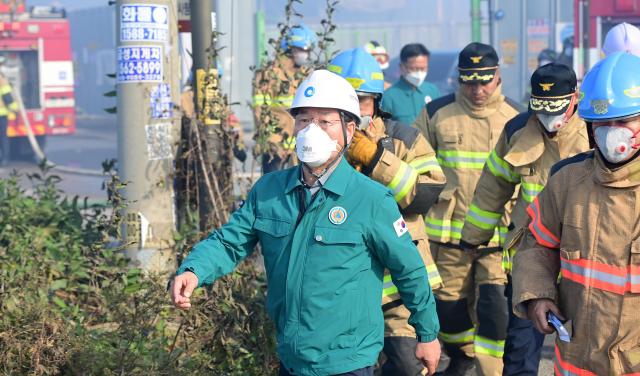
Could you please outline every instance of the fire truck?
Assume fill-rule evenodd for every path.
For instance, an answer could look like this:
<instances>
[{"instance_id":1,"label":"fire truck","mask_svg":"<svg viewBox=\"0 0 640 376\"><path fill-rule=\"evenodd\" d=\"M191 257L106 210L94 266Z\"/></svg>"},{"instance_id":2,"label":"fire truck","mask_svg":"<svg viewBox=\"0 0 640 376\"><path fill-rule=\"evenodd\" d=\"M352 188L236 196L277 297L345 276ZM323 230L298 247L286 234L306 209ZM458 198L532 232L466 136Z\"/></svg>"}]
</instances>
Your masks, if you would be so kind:
<instances>
[{"instance_id":1,"label":"fire truck","mask_svg":"<svg viewBox=\"0 0 640 376\"><path fill-rule=\"evenodd\" d=\"M19 93L31 127L39 142L43 145L47 135L64 135L74 133L76 125L75 116L74 81L69 24L64 10L59 8L38 6L27 9L24 1L0 1L0 61L5 61L0 67L0 71L10 82L16 94ZM9 122L7 133L11 141L12 155L16 152L20 154L28 153L27 129L21 116L17 116L15 120Z\"/></svg>"},{"instance_id":2,"label":"fire truck","mask_svg":"<svg viewBox=\"0 0 640 376\"><path fill-rule=\"evenodd\" d=\"M575 28L574 43L575 47L574 51L574 68L579 78L582 78L587 71L596 63L601 59L601 50L602 44L607 33L612 27L622 22L626 22L640 27L640 0L574 0L574 16Z\"/></svg>"}]
</instances>

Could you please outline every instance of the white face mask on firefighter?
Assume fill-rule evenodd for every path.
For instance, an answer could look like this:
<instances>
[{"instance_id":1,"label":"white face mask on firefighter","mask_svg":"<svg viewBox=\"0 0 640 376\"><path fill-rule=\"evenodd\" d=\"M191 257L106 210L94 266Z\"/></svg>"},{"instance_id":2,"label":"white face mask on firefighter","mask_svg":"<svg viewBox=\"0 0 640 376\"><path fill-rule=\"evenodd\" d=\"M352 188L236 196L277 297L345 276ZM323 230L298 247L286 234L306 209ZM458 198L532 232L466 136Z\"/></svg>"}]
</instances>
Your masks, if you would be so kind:
<instances>
[{"instance_id":1,"label":"white face mask on firefighter","mask_svg":"<svg viewBox=\"0 0 640 376\"><path fill-rule=\"evenodd\" d=\"M612 163L619 163L628 159L637 149L638 145L632 142L636 136L629 128L618 126L599 126L594 129L594 136L598 148L606 160Z\"/></svg>"},{"instance_id":2,"label":"white face mask on firefighter","mask_svg":"<svg viewBox=\"0 0 640 376\"><path fill-rule=\"evenodd\" d=\"M309 60L309 52L305 51L294 51L293 54L294 63L298 66L302 66L306 65Z\"/></svg>"},{"instance_id":3,"label":"white face mask on firefighter","mask_svg":"<svg viewBox=\"0 0 640 376\"><path fill-rule=\"evenodd\" d=\"M337 150L337 141L330 138L330 136L315 123L311 123L296 134L296 154L299 160L304 163L313 168L321 166L328 161L332 153Z\"/></svg>"},{"instance_id":4,"label":"white face mask on firefighter","mask_svg":"<svg viewBox=\"0 0 640 376\"><path fill-rule=\"evenodd\" d=\"M562 128L566 124L565 119L565 113L558 115L536 114L537 117L544 127L548 132L556 132Z\"/></svg>"},{"instance_id":5,"label":"white face mask on firefighter","mask_svg":"<svg viewBox=\"0 0 640 376\"><path fill-rule=\"evenodd\" d=\"M409 83L416 87L419 87L424 81L427 75L427 71L413 71L415 72L410 72L402 76L409 82Z\"/></svg>"}]
</instances>

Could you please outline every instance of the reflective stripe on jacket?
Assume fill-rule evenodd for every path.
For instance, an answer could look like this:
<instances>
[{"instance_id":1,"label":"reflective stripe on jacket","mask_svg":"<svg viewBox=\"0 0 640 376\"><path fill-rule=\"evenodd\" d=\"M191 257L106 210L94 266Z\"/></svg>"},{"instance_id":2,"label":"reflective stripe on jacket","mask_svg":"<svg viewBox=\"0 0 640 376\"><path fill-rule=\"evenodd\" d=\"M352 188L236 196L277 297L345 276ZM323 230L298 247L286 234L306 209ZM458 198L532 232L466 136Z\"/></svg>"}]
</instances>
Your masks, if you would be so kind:
<instances>
[{"instance_id":1,"label":"reflective stripe on jacket","mask_svg":"<svg viewBox=\"0 0 640 376\"><path fill-rule=\"evenodd\" d=\"M535 115L527 112L518 115L508 122L495 147L490 154L476 188L474 197L467 213L462 231L462 240L470 244L484 244L494 236L494 230L505 212L505 206L512 200L513 194L518 195L510 217L515 229L506 237L514 241L508 241L503 260L503 266L508 273L511 269L511 261L516 249L510 243L516 243L515 233L529 222L525 209L545 186L551 167L560 160L573 156L589 149L589 145L585 123L575 113L566 125L551 138L547 134Z\"/></svg>"},{"instance_id":2,"label":"reflective stripe on jacket","mask_svg":"<svg viewBox=\"0 0 640 376\"><path fill-rule=\"evenodd\" d=\"M442 167L447 179L447 183L437 202L426 216L426 228L430 240L445 243L459 244L464 222L476 185L485 164L507 121L518 113L516 105L501 94L501 86L498 87L484 107L475 107L460 92L437 99L427 105L416 121L415 126L420 129L436 152L438 161ZM488 245L494 247L502 243L507 232L508 219L502 218Z\"/></svg>"}]
</instances>

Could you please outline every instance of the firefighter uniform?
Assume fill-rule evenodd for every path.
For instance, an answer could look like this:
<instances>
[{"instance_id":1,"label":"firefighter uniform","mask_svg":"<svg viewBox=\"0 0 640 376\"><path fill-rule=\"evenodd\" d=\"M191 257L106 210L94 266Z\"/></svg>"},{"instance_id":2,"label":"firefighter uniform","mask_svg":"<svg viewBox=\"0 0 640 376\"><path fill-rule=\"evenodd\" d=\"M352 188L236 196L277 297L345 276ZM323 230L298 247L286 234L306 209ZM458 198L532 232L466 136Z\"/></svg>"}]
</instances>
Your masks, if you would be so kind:
<instances>
[{"instance_id":1,"label":"firefighter uniform","mask_svg":"<svg viewBox=\"0 0 640 376\"><path fill-rule=\"evenodd\" d=\"M267 143L267 150L261 151L263 157L262 162L263 173L269 172L287 167L297 163L295 152L295 139L293 135L294 120L287 111L292 103L296 89L309 72L306 68L296 66L291 58L283 55L276 59L273 63L257 72L254 81L253 108L256 125L265 120L269 124L272 119L261 120L261 114L265 106L270 108L271 115L275 118L277 125L264 125L271 127L267 130L270 134Z\"/></svg>"},{"instance_id":2,"label":"firefighter uniform","mask_svg":"<svg viewBox=\"0 0 640 376\"><path fill-rule=\"evenodd\" d=\"M436 292L436 301L441 324L440 336L453 361L467 362L475 354L477 370L483 374L501 374L503 349L507 323L507 311L504 289L507 278L501 267L501 255L496 252L507 232L508 218L502 218L487 245L480 248L480 255L476 256L462 249L459 244L464 220L486 160L493 149L506 123L519 112L518 105L503 96L500 84L492 95L482 107L475 106L460 91L429 103L415 123L436 151L438 160L446 175L447 183L437 202L426 216L426 227L435 261L445 286ZM459 57L460 83L490 82L494 79L499 61L493 47L478 43L473 43L464 48Z\"/></svg>"},{"instance_id":3,"label":"firefighter uniform","mask_svg":"<svg viewBox=\"0 0 640 376\"><path fill-rule=\"evenodd\" d=\"M462 234L462 242L474 245L487 243L494 234L494 230L513 195L517 192L517 200L510 215L513 230L508 234L503 253L503 267L508 274L511 270L511 261L521 234L529 220L525 210L546 184L549 171L554 163L590 149L586 127L575 110L576 84L575 73L568 67L558 64L548 64L536 70L531 78L532 94L528 112L522 113L508 122L486 164L476 187L475 194L466 216ZM537 375L544 336L536 331L529 320L521 320L510 313L504 358L504 375ZM557 122L561 127L552 132L546 130L538 116L546 116L563 115L569 120ZM507 285L506 294L511 307L511 284Z\"/></svg>"},{"instance_id":4,"label":"firefighter uniform","mask_svg":"<svg viewBox=\"0 0 640 376\"><path fill-rule=\"evenodd\" d=\"M640 160L636 160L617 170L608 169L598 151L581 154L560 163L554 170L547 186L533 202L528 210L532 221L515 258L514 269L514 309L517 316L526 317L526 301L537 298L548 298L557 301L562 315L571 321L564 324L573 331L570 344L556 340L556 375L608 375L635 374L640 371L640 327L637 320L637 312L640 304L640 227L638 223L640 196ZM557 286L558 272L562 276Z\"/></svg>"},{"instance_id":5,"label":"firefighter uniform","mask_svg":"<svg viewBox=\"0 0 640 376\"><path fill-rule=\"evenodd\" d=\"M425 232L423 214L427 212L436 200L445 183L445 177L436 159L434 151L421 134L415 129L391 120L384 121L378 117L373 120L370 128L364 131L369 139L378 144L377 153L370 165L361 167L361 171L374 180L386 186L392 191L407 225L409 232L421 255L428 271L429 281L433 290L442 287L442 280L430 253L427 236ZM409 312L404 306L387 270L384 277L384 285L382 301L382 309L385 314L385 337L408 337L415 338L415 330L408 324Z\"/></svg>"},{"instance_id":6,"label":"firefighter uniform","mask_svg":"<svg viewBox=\"0 0 640 376\"><path fill-rule=\"evenodd\" d=\"M7 164L9 160L9 138L7 133L9 120L15 118L15 114L18 110L18 106L12 94L12 89L10 84L6 78L0 73L0 166L3 166Z\"/></svg>"},{"instance_id":7,"label":"firefighter uniform","mask_svg":"<svg viewBox=\"0 0 640 376\"><path fill-rule=\"evenodd\" d=\"M384 89L384 77L377 60L361 47L340 52L330 63L327 69L343 77L354 87L360 101L372 98L373 108L372 119L367 118L354 136L347 154L348 161L359 171L385 186L392 192L412 238L425 264L432 290L441 287L442 281L430 253L424 226L423 216L435 202L445 183L445 177L436 159L434 151L418 130L392 120L383 120L379 106L380 99ZM382 308L385 320L385 342L383 350L386 359L381 370L383 375L404 376L420 374L424 371L423 365L415 356L415 348L417 343L415 330L408 322L410 314L402 300L388 270L385 270L382 301Z\"/></svg>"},{"instance_id":8,"label":"firefighter uniform","mask_svg":"<svg viewBox=\"0 0 640 376\"><path fill-rule=\"evenodd\" d=\"M540 299L549 299L557 305L569 334L569 343L556 338L555 356L555 375L636 375L640 373L640 327L637 320L640 301L640 162L638 151L637 123L640 115L640 58L627 53L615 53L598 62L584 78L580 91L579 115L587 122L598 125L594 132L597 150L579 154L560 162L551 169L548 184L526 210L531 219L514 260L513 280L514 286L513 301L515 314L526 318L528 306ZM627 132L628 136L609 139L608 132ZM616 161L617 153L636 153L620 159ZM626 122L635 123L635 132L625 126Z\"/></svg>"}]
</instances>

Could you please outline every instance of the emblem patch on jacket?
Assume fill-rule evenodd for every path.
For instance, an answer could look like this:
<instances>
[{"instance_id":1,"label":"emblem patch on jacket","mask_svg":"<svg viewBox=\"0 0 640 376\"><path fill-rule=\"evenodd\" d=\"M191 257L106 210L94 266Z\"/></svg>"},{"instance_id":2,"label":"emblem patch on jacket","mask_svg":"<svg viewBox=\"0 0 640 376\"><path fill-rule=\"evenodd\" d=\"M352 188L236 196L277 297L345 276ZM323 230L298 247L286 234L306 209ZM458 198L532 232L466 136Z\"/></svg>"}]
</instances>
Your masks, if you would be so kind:
<instances>
[{"instance_id":1,"label":"emblem patch on jacket","mask_svg":"<svg viewBox=\"0 0 640 376\"><path fill-rule=\"evenodd\" d=\"M338 206L332 208L329 212L329 221L335 225L339 225L345 222L347 218L347 214L346 210L342 207Z\"/></svg>"},{"instance_id":2,"label":"emblem patch on jacket","mask_svg":"<svg viewBox=\"0 0 640 376\"><path fill-rule=\"evenodd\" d=\"M402 216L397 220L393 223L393 225L394 229L398 237L402 237L401 236L408 231L407 225Z\"/></svg>"}]
</instances>

